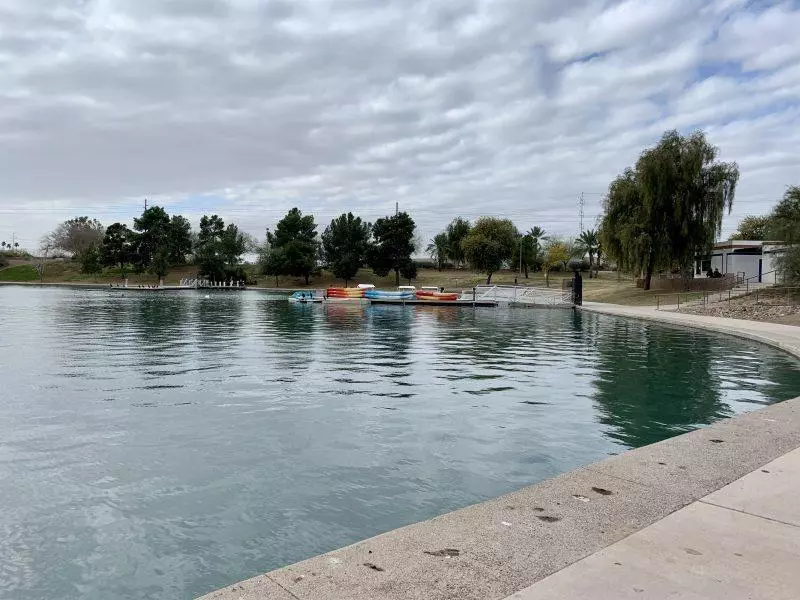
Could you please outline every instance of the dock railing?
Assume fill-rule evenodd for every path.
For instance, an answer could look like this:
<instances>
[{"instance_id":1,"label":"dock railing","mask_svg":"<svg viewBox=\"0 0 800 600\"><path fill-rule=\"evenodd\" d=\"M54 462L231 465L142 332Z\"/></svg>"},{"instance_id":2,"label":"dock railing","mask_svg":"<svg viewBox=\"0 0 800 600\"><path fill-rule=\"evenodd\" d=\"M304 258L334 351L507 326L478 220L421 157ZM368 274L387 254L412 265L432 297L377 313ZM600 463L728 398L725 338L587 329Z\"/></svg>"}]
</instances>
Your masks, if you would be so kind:
<instances>
[{"instance_id":1,"label":"dock railing","mask_svg":"<svg viewBox=\"0 0 800 600\"><path fill-rule=\"evenodd\" d=\"M488 300L495 301L501 304L518 304L548 306L572 306L571 293L564 293L561 289L541 287L504 285L479 285L471 290L462 290L461 298L472 299L473 295L475 300Z\"/></svg>"}]
</instances>

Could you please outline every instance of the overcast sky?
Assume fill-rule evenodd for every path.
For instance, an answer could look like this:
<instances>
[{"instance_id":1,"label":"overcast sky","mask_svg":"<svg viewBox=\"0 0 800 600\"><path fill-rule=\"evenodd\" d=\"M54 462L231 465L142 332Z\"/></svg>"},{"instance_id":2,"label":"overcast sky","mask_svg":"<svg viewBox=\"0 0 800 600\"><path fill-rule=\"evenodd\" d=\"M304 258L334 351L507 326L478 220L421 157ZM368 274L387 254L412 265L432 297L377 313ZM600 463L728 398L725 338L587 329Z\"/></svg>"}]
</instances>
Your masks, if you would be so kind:
<instances>
[{"instance_id":1,"label":"overcast sky","mask_svg":"<svg viewBox=\"0 0 800 600\"><path fill-rule=\"evenodd\" d=\"M416 220L426 241L454 216L509 215L523 230L537 223L552 233L574 235L578 230L578 197L585 193L585 226L595 224L608 183L667 129L705 129L725 160L738 161L741 177L733 214L724 222L727 235L742 215L766 213L790 184L800 184L800 3L757 0L165 0L0 0L0 238L10 242L13 231L30 248L62 219L85 214L107 223L133 220L146 197L197 222L201 214L215 212L259 237L293 205L315 214L322 225L346 209L371 220L394 211L395 201Z\"/></svg>"}]
</instances>

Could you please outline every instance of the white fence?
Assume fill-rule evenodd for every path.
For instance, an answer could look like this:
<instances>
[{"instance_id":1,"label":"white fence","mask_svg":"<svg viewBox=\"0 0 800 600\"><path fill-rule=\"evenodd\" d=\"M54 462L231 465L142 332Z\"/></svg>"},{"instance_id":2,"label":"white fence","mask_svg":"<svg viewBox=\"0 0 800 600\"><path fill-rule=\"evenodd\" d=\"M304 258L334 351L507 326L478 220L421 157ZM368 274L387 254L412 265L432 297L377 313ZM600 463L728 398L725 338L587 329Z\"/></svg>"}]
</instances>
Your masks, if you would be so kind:
<instances>
[{"instance_id":1,"label":"white fence","mask_svg":"<svg viewBox=\"0 0 800 600\"><path fill-rule=\"evenodd\" d=\"M501 285L480 285L471 290L462 290L461 299L472 300L474 295L475 301L495 301L501 304L510 304L514 303L536 305L559 306L572 306L571 292L555 288L530 287Z\"/></svg>"}]
</instances>

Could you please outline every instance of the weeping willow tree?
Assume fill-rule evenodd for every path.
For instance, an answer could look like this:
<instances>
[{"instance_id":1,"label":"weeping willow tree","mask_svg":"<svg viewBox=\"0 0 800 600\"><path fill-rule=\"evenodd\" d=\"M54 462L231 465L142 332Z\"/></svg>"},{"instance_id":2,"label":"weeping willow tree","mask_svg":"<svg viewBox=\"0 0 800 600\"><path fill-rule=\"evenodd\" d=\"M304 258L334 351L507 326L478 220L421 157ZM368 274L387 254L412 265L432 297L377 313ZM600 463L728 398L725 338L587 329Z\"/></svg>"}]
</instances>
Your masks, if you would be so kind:
<instances>
[{"instance_id":1,"label":"weeping willow tree","mask_svg":"<svg viewBox=\"0 0 800 600\"><path fill-rule=\"evenodd\" d=\"M697 132L685 137L673 130L665 133L658 145L643 152L633 168L628 168L611 183L604 207L605 212L601 225L601 243L607 256L618 263L618 267L643 273L645 289L650 289L652 274L658 270L671 269L689 270L697 254L707 253L721 232L722 218L732 207L739 172L736 163L717 162L718 149L707 142L704 132Z\"/></svg>"}]
</instances>

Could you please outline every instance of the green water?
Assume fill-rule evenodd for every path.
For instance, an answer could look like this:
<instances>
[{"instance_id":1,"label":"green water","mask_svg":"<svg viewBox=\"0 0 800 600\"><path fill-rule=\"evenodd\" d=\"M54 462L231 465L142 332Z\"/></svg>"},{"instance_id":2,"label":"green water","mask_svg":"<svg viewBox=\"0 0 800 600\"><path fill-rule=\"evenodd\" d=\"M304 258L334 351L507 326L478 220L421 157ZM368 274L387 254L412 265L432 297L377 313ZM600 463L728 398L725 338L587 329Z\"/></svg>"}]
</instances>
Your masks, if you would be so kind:
<instances>
[{"instance_id":1,"label":"green water","mask_svg":"<svg viewBox=\"0 0 800 600\"><path fill-rule=\"evenodd\" d=\"M257 293L153 293L0 287L0 599L188 599L235 581L409 523L506 492L639 445L651 443L734 414L800 394L799 364L770 348L715 335L569 311L294 305Z\"/></svg>"}]
</instances>

